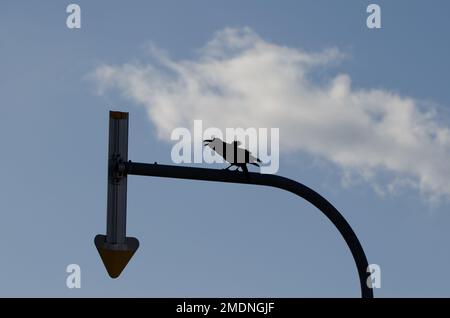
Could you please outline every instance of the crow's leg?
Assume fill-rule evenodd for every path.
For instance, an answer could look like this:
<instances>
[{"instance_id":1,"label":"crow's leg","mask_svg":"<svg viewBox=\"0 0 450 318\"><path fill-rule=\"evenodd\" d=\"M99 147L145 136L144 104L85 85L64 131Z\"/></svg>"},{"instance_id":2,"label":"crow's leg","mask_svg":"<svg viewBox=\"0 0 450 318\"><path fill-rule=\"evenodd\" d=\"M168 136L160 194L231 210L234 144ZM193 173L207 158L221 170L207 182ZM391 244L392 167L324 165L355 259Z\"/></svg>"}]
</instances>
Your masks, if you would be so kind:
<instances>
[{"instance_id":1,"label":"crow's leg","mask_svg":"<svg viewBox=\"0 0 450 318\"><path fill-rule=\"evenodd\" d=\"M250 176L247 166L245 164L241 167L243 172L243 173L248 181L250 180Z\"/></svg>"}]
</instances>

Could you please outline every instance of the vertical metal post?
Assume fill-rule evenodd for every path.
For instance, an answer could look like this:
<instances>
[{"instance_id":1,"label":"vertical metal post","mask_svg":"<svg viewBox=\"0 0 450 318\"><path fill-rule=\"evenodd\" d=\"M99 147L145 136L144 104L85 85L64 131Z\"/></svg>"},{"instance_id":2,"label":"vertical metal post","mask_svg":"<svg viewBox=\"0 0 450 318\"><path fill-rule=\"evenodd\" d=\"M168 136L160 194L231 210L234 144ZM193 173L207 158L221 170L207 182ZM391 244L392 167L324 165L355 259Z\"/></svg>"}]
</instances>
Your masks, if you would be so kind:
<instances>
[{"instance_id":1,"label":"vertical metal post","mask_svg":"<svg viewBox=\"0 0 450 318\"><path fill-rule=\"evenodd\" d=\"M111 244L124 244L126 235L126 218L127 196L127 178L126 174L120 175L118 166L121 162L125 163L128 159L128 113L111 111L109 119L109 140L108 163L108 179L107 202L107 242Z\"/></svg>"},{"instance_id":2,"label":"vertical metal post","mask_svg":"<svg viewBox=\"0 0 450 318\"><path fill-rule=\"evenodd\" d=\"M122 168L128 159L128 113L111 111L109 118L109 139L108 162L108 179L107 202L107 224L106 235L99 234L95 237L94 242L102 260L109 274L112 278L117 278L123 270L139 246L139 241L135 238L126 236L127 183L127 172Z\"/></svg>"}]
</instances>

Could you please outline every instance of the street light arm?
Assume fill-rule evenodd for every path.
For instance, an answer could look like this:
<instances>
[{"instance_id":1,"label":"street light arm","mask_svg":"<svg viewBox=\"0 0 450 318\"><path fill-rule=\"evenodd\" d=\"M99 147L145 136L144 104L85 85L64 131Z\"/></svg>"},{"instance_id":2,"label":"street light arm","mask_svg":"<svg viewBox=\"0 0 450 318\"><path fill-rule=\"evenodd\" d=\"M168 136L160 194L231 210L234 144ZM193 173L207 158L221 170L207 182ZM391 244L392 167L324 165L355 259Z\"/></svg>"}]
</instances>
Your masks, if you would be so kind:
<instances>
[{"instance_id":1,"label":"street light arm","mask_svg":"<svg viewBox=\"0 0 450 318\"><path fill-rule=\"evenodd\" d=\"M368 262L363 249L356 235L346 220L336 208L322 196L310 188L298 182L281 176L269 174L251 173L247 175L241 172L213 169L154 164L138 163L130 162L120 163L118 169L127 174L134 175L163 177L209 181L261 185L274 187L282 189L298 195L316 207L331 221L341 234L348 246L353 256L358 272L360 283L361 293L363 298L373 298L373 290L367 285L368 271Z\"/></svg>"}]
</instances>

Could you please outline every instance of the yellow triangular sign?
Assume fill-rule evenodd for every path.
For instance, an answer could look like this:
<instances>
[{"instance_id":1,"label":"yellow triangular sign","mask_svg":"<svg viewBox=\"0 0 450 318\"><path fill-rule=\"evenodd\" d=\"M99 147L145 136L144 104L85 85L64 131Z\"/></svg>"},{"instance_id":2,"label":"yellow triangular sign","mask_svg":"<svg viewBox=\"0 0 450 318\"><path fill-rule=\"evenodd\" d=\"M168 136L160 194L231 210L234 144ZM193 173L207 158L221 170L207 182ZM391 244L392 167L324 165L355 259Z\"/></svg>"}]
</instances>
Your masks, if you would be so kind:
<instances>
[{"instance_id":1,"label":"yellow triangular sign","mask_svg":"<svg viewBox=\"0 0 450 318\"><path fill-rule=\"evenodd\" d=\"M106 235L97 235L94 241L101 258L108 273L111 278L117 278L121 273L128 263L131 258L139 247L139 241L135 238L131 237L127 237L125 244L112 244L106 243Z\"/></svg>"}]
</instances>

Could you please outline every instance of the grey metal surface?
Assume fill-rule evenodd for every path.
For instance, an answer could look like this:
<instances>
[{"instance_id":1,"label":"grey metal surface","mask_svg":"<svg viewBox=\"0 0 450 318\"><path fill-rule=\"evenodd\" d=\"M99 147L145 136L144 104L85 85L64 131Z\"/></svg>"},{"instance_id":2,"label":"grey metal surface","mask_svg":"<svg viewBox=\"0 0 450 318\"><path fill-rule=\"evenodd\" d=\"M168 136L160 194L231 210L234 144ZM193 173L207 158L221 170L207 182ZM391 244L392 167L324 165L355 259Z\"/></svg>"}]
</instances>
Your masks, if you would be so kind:
<instances>
[{"instance_id":1,"label":"grey metal surface","mask_svg":"<svg viewBox=\"0 0 450 318\"><path fill-rule=\"evenodd\" d=\"M107 243L114 244L125 244L126 232L126 216L127 194L127 177L118 173L117 165L121 162L126 162L128 159L128 113L118 112L110 112L109 125L109 139L108 162L108 179L107 202Z\"/></svg>"}]
</instances>

